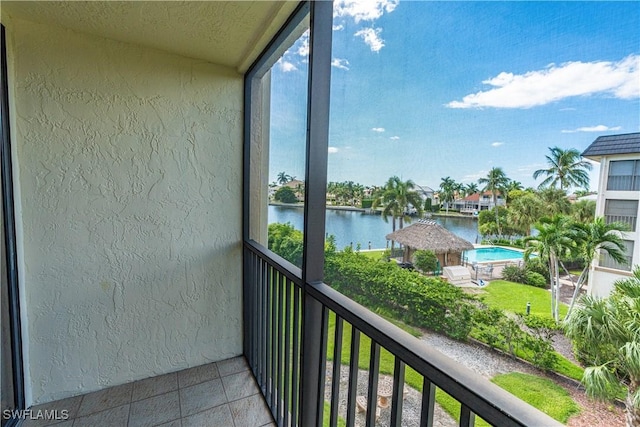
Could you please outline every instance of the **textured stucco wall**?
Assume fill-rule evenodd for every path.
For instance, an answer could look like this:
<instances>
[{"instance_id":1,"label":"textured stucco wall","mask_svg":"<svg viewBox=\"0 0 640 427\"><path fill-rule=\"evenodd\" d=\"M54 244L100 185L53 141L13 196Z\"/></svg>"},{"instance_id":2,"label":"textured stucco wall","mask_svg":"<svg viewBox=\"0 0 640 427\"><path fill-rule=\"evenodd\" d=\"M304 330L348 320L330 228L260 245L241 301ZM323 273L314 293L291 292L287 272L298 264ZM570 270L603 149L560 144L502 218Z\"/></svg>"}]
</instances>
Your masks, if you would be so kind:
<instances>
[{"instance_id":1,"label":"textured stucco wall","mask_svg":"<svg viewBox=\"0 0 640 427\"><path fill-rule=\"evenodd\" d=\"M26 297L28 365L32 403L39 403L238 355L242 349L241 314L241 191L242 77L231 70L195 60L57 28L15 20L10 26L16 127L13 134L19 169L18 190L22 199L18 214L23 230L23 281Z\"/></svg>"}]
</instances>

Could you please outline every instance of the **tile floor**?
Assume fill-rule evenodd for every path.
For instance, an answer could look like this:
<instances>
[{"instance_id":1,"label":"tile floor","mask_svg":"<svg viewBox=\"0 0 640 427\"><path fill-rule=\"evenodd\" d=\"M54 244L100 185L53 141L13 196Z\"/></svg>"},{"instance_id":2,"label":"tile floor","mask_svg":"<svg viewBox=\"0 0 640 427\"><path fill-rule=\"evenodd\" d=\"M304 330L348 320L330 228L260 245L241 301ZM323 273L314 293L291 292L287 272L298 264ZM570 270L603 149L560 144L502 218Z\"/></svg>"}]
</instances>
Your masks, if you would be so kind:
<instances>
[{"instance_id":1,"label":"tile floor","mask_svg":"<svg viewBox=\"0 0 640 427\"><path fill-rule=\"evenodd\" d=\"M115 387L34 407L32 411L43 410L68 410L69 419L52 424L51 421L35 420L26 420L22 425L26 427L54 425L58 427L109 427L126 426L130 427L153 426L178 427L275 427L273 419L244 357L239 357L223 361L200 366Z\"/></svg>"}]
</instances>

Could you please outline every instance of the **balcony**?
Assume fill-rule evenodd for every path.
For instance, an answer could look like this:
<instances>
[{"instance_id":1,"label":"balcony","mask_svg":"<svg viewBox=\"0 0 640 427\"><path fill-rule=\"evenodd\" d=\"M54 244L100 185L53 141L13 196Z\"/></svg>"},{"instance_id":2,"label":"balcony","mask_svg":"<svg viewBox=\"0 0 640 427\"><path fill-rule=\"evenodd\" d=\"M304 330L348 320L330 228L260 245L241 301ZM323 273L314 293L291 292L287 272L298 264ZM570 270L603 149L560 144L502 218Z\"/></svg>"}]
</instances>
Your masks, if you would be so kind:
<instances>
[{"instance_id":1,"label":"balcony","mask_svg":"<svg viewBox=\"0 0 640 427\"><path fill-rule=\"evenodd\" d=\"M472 426L478 417L495 426L553 426L561 424L476 374L425 345L413 337L323 283L304 283L300 278L299 269L253 242L245 242L244 325L245 355L276 421L279 426L304 425L347 425L432 426L442 422L435 415L435 392L438 387L459 402L458 426ZM422 377L421 400L418 419L403 417L403 404L406 391L405 375L406 369L413 369ZM380 359L382 352L387 352L394 358L394 370L390 381L381 382ZM361 353L370 354L366 376L359 375L359 367L362 363ZM331 381L330 378L340 378L343 370L348 370L348 381ZM350 348L343 348L344 336L350 334ZM329 318L335 325L333 334L329 334ZM348 354L348 363L344 364L344 354ZM328 352L329 344L333 346L333 352ZM362 343L369 343L365 350Z\"/></svg>"}]
</instances>

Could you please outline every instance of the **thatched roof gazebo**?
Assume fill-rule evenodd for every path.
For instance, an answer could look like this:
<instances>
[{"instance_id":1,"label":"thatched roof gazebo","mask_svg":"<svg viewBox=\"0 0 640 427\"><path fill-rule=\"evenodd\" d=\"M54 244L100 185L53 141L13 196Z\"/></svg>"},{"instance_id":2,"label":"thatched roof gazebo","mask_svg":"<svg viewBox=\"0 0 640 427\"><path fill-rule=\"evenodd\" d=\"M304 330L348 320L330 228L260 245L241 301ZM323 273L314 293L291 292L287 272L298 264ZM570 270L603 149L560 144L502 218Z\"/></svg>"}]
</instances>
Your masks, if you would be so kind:
<instances>
[{"instance_id":1,"label":"thatched roof gazebo","mask_svg":"<svg viewBox=\"0 0 640 427\"><path fill-rule=\"evenodd\" d=\"M405 247L402 261L407 262L411 261L412 255L415 250L430 250L434 252L443 267L449 265L460 265L463 251L474 249L473 244L466 240L454 234L432 220L421 220L409 226L386 235L386 240L392 240L401 244Z\"/></svg>"}]
</instances>

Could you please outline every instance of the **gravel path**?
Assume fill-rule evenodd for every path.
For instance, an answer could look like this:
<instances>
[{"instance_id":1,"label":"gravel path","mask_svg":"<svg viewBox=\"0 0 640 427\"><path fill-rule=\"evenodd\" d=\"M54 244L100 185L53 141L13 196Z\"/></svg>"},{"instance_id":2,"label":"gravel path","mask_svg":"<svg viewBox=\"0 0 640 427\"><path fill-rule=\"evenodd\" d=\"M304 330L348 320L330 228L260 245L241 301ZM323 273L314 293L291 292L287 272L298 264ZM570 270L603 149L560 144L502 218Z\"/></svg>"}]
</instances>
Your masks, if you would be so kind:
<instances>
[{"instance_id":1,"label":"gravel path","mask_svg":"<svg viewBox=\"0 0 640 427\"><path fill-rule=\"evenodd\" d=\"M421 338L425 343L488 379L499 374L514 372L519 372L536 375L542 375L539 371L524 363L481 346L457 341L438 334L427 332ZM587 398L582 390L565 384L559 384L564 387L582 408L581 414L571 418L567 424L571 427L621 427L625 425L623 412L620 408L607 404L595 402ZM402 425L409 427L418 427L420 419L421 393L408 386L404 386L407 393L403 405ZM341 365L339 408L339 415L346 419L347 390L348 384L348 367ZM441 408L436 404L434 419L434 427L452 427L458 424ZM367 396L368 371L360 369L357 384L358 395ZM332 362L327 362L325 392L325 399L330 402L331 394L332 370ZM390 407L381 410L376 426L389 427ZM356 418L356 426L365 426L365 413L359 413ZM391 377L381 375L380 380L387 379L391 381ZM566 342L562 342L559 346L564 346L568 353Z\"/></svg>"}]
</instances>

